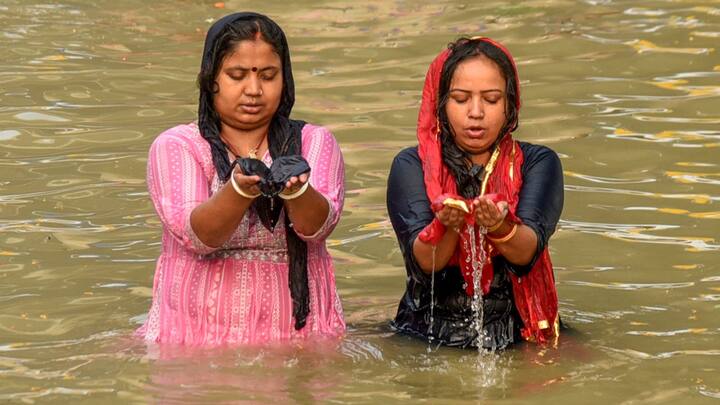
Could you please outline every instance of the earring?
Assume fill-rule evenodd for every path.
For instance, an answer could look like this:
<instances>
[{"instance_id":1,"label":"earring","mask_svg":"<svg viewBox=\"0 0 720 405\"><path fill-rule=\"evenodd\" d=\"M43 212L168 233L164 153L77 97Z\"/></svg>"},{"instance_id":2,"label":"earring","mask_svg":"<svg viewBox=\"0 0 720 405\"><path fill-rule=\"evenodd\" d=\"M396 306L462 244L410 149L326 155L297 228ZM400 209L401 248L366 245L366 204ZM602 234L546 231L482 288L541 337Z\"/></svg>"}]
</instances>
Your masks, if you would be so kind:
<instances>
[{"instance_id":1,"label":"earring","mask_svg":"<svg viewBox=\"0 0 720 405\"><path fill-rule=\"evenodd\" d=\"M441 132L440 125L439 117L436 117L436 126L435 137L435 141L437 141L439 140L439 136Z\"/></svg>"}]
</instances>

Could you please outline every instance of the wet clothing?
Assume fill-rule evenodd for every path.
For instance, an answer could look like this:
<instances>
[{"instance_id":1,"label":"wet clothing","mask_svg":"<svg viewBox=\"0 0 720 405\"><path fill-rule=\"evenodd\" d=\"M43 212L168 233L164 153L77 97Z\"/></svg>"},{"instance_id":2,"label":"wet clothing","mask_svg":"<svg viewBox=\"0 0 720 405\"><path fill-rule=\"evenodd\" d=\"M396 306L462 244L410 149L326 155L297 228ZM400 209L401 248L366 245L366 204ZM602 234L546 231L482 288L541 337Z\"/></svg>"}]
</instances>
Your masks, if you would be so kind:
<instances>
[{"instance_id":1,"label":"wet clothing","mask_svg":"<svg viewBox=\"0 0 720 405\"><path fill-rule=\"evenodd\" d=\"M344 167L342 153L332 133L324 127L305 125L302 132L302 155L312 168L309 181L313 188L328 201L329 211L326 221L317 232L311 235L296 234L308 244L308 266L309 310L306 325L298 331L289 284L290 262L286 240L292 230L285 227L285 209L281 213L281 221L271 230L264 226L256 208L249 208L234 234L220 247L208 247L198 238L190 224L190 216L195 207L211 198L225 183L217 176L208 142L203 139L196 123L173 127L162 133L151 145L148 161L148 185L150 196L163 225L162 250L155 269L152 304L145 324L136 333L148 342L204 346L258 344L308 338L312 336L334 337L343 335L345 328L341 303L336 288L333 263L324 242L338 222L344 201ZM261 159L267 167L274 161L268 152Z\"/></svg>"},{"instance_id":2,"label":"wet clothing","mask_svg":"<svg viewBox=\"0 0 720 405\"><path fill-rule=\"evenodd\" d=\"M400 302L397 314L391 325L397 331L426 339L432 335L435 342L450 346L465 347L474 346L477 334L471 327L473 316L471 309L472 297L466 295L464 281L458 266L449 266L435 273L434 301L432 330L430 326L431 275L424 273L415 261L412 246L417 236L434 218L423 179L423 170L416 146L402 151L394 159L388 180L387 203L389 214L404 258L407 276L406 291ZM520 340L520 329L524 325L515 307L510 273L521 278L529 273L555 229L563 207L563 182L561 165L557 154L547 147L519 142L524 158L521 170L523 181L516 213L523 223L533 229L537 234L538 244L535 257L527 266L512 265L501 256L493 257L494 273L489 292L484 295L484 318L483 327L489 340L482 343L485 348L501 349Z\"/></svg>"}]
</instances>

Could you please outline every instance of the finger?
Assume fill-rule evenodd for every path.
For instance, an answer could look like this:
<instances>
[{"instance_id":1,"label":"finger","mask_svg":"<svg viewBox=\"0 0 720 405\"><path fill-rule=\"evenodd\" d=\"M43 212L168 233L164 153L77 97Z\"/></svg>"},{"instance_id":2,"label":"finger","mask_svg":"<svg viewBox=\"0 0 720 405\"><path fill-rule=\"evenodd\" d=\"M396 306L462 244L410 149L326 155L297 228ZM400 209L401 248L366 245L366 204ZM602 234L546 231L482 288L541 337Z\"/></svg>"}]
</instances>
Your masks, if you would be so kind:
<instances>
[{"instance_id":1,"label":"finger","mask_svg":"<svg viewBox=\"0 0 720 405\"><path fill-rule=\"evenodd\" d=\"M309 179L309 173L304 173L299 176L299 179L301 183L306 183Z\"/></svg>"},{"instance_id":2,"label":"finger","mask_svg":"<svg viewBox=\"0 0 720 405\"><path fill-rule=\"evenodd\" d=\"M260 180L260 177L256 175L250 176L241 175L237 175L236 174L235 179L238 184L238 185L247 187L248 186L257 184Z\"/></svg>"},{"instance_id":3,"label":"finger","mask_svg":"<svg viewBox=\"0 0 720 405\"><path fill-rule=\"evenodd\" d=\"M495 208L492 202L486 201L482 201L479 208L480 208L481 217L480 220L481 224L486 226L494 224L496 222L494 212Z\"/></svg>"},{"instance_id":4,"label":"finger","mask_svg":"<svg viewBox=\"0 0 720 405\"><path fill-rule=\"evenodd\" d=\"M292 176L286 183L286 188L289 189L293 188L293 187L297 181L297 177Z\"/></svg>"},{"instance_id":5,"label":"finger","mask_svg":"<svg viewBox=\"0 0 720 405\"><path fill-rule=\"evenodd\" d=\"M441 210L437 212L436 216L441 223L447 227L452 226L453 222L452 218L454 217L454 214L457 210L451 207L445 206Z\"/></svg>"},{"instance_id":6,"label":"finger","mask_svg":"<svg viewBox=\"0 0 720 405\"><path fill-rule=\"evenodd\" d=\"M450 214L448 218L448 225L451 226L455 226L456 223L457 225L457 214L456 216L454 212Z\"/></svg>"},{"instance_id":7,"label":"finger","mask_svg":"<svg viewBox=\"0 0 720 405\"><path fill-rule=\"evenodd\" d=\"M500 201L497 205L498 208L500 212L503 217L506 216L509 210L509 207L507 202L505 201Z\"/></svg>"},{"instance_id":8,"label":"finger","mask_svg":"<svg viewBox=\"0 0 720 405\"><path fill-rule=\"evenodd\" d=\"M445 220L446 214L445 209L441 209L435 213L436 217L441 223L445 224L446 221Z\"/></svg>"},{"instance_id":9,"label":"finger","mask_svg":"<svg viewBox=\"0 0 720 405\"><path fill-rule=\"evenodd\" d=\"M497 207L492 201L486 199L485 204L485 211L490 219L494 219L498 216L500 212Z\"/></svg>"}]
</instances>

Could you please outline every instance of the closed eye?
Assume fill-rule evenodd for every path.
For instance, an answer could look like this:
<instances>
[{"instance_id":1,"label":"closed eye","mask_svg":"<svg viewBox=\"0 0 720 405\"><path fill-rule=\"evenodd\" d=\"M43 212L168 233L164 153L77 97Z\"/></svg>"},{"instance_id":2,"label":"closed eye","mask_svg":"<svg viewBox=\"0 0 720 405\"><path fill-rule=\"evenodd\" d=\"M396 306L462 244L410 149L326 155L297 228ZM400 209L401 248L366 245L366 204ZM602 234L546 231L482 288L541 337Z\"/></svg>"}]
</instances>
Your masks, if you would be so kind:
<instances>
[{"instance_id":1,"label":"closed eye","mask_svg":"<svg viewBox=\"0 0 720 405\"><path fill-rule=\"evenodd\" d=\"M469 96L461 94L457 94L459 95L454 95L450 98L454 101L459 104L463 104L467 102L470 98Z\"/></svg>"},{"instance_id":2,"label":"closed eye","mask_svg":"<svg viewBox=\"0 0 720 405\"><path fill-rule=\"evenodd\" d=\"M228 73L228 77L229 77L233 80L239 81L244 80L247 75L247 72L243 71L236 70L231 72L232 73Z\"/></svg>"}]
</instances>

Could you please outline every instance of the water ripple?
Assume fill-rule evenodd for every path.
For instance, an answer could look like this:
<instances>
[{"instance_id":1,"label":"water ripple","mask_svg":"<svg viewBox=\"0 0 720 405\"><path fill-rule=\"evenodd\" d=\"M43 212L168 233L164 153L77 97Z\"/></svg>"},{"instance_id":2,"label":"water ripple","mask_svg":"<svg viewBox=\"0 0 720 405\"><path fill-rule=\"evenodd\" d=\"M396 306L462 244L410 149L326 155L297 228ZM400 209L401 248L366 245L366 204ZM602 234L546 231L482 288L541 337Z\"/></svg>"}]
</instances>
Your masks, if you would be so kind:
<instances>
[{"instance_id":1,"label":"water ripple","mask_svg":"<svg viewBox=\"0 0 720 405\"><path fill-rule=\"evenodd\" d=\"M695 282L664 283L600 283L571 280L563 280L561 284L578 286L599 288L611 290L628 290L632 291L636 290L653 289L662 289L660 290L686 288L694 286Z\"/></svg>"},{"instance_id":2,"label":"water ripple","mask_svg":"<svg viewBox=\"0 0 720 405\"><path fill-rule=\"evenodd\" d=\"M616 224L583 222L581 221L561 220L560 225L562 230L575 230L584 233L600 235L623 241L656 244L664 244L685 246L686 250L695 252L700 251L707 251L720 250L720 244L716 244L714 238L704 237L688 237L676 236L677 237L652 235L643 232L676 229L680 227L673 225L651 224Z\"/></svg>"},{"instance_id":3,"label":"water ripple","mask_svg":"<svg viewBox=\"0 0 720 405\"><path fill-rule=\"evenodd\" d=\"M612 188L590 186L572 185L569 184L564 186L566 191L571 191L587 193L601 193L616 194L648 197L653 198L675 200L687 200L697 204L705 204L712 202L720 201L720 196L714 196L706 194L667 193L659 193L637 190L616 189Z\"/></svg>"}]
</instances>

